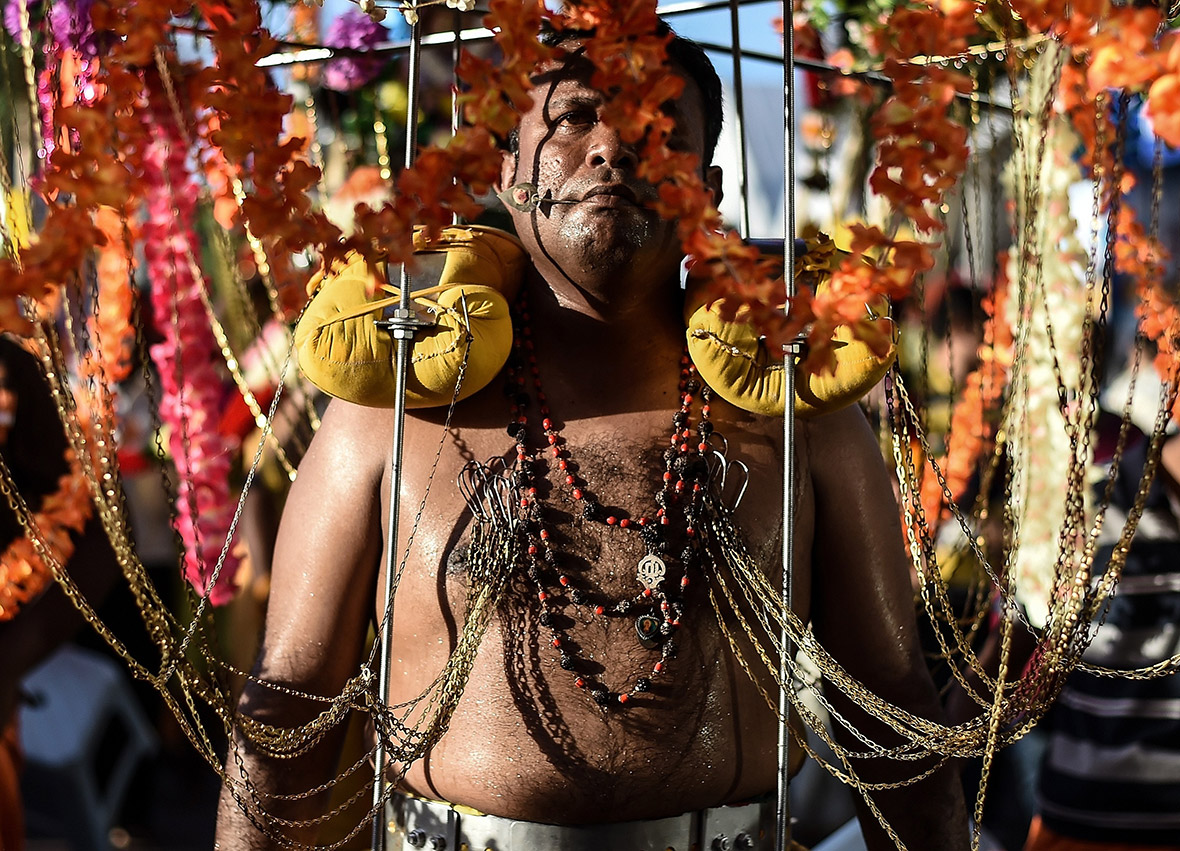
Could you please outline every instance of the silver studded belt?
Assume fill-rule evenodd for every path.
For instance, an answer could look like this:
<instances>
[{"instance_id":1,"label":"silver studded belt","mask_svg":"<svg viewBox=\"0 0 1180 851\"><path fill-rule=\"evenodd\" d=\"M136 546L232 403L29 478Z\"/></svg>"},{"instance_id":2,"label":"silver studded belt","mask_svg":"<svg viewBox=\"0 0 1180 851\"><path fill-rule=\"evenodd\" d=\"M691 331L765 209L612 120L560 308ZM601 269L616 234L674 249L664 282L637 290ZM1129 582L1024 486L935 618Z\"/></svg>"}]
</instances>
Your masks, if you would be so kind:
<instances>
[{"instance_id":1,"label":"silver studded belt","mask_svg":"<svg viewBox=\"0 0 1180 851\"><path fill-rule=\"evenodd\" d=\"M586 825L559 825L529 822L473 813L445 803L397 795L387 808L387 851L605 851L622 848L628 851L767 851L773 846L774 822L774 801L712 808L659 819Z\"/></svg>"}]
</instances>

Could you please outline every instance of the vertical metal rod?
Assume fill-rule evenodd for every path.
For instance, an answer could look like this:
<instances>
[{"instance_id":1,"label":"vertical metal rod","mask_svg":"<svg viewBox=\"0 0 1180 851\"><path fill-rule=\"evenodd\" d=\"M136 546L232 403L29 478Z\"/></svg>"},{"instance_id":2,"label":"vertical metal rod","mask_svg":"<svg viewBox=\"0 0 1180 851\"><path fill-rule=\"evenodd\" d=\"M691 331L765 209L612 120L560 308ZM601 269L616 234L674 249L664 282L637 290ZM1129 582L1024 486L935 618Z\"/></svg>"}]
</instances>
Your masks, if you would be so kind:
<instances>
[{"instance_id":1,"label":"vertical metal rod","mask_svg":"<svg viewBox=\"0 0 1180 851\"><path fill-rule=\"evenodd\" d=\"M739 194L741 201L741 213L739 223L739 233L744 240L750 238L750 215L749 182L746 136L744 117L744 91L742 79L742 56L740 35L739 0L729 0L734 88L735 128L737 143Z\"/></svg>"},{"instance_id":2,"label":"vertical metal rod","mask_svg":"<svg viewBox=\"0 0 1180 851\"><path fill-rule=\"evenodd\" d=\"M410 278L403 263L400 272L400 306L387 326L396 340L395 377L395 400L389 478L390 484L383 591L383 616L380 635L380 660L378 678L378 697L381 707L388 706L388 698L393 626L393 600L398 559L398 530L405 413L405 397L409 362L413 344L414 326L409 305ZM413 166L416 152L421 36L419 24L414 22L411 26L409 58L406 133L405 168ZM376 812L373 823L372 851L386 851L386 821L383 805L386 791L385 752L384 740L378 732L375 754L375 774L373 790L373 801Z\"/></svg>"},{"instance_id":3,"label":"vertical metal rod","mask_svg":"<svg viewBox=\"0 0 1180 851\"><path fill-rule=\"evenodd\" d=\"M457 72L461 50L461 35L462 14L460 10L455 8L452 15L452 33L453 37L451 54L452 64L451 103L451 126L452 138L456 135L461 124L460 81ZM452 224L457 225L461 223L461 219L457 211L452 215Z\"/></svg>"},{"instance_id":4,"label":"vertical metal rod","mask_svg":"<svg viewBox=\"0 0 1180 851\"><path fill-rule=\"evenodd\" d=\"M784 42L783 67L784 115L784 279L789 311L791 298L796 292L794 273L795 251L795 214L794 193L795 171L794 148L795 91L794 72L793 5L791 0L783 0ZM798 345L792 342L784 352L783 536L782 571L782 601L786 614L793 610L793 588L795 524L795 417L794 413L795 375ZM778 779L776 809L776 850L787 851L791 845L791 816L789 796L791 747L790 742L790 664L794 649L789 641L785 615L781 639L778 749Z\"/></svg>"}]
</instances>

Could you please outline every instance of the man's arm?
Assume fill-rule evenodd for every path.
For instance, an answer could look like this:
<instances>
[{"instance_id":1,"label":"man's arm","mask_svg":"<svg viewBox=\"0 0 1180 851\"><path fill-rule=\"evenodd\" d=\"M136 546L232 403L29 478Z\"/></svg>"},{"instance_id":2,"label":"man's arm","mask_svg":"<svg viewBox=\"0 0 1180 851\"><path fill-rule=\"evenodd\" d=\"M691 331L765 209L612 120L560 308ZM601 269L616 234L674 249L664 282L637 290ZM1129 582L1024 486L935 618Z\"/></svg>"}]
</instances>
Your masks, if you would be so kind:
<instances>
[{"instance_id":1,"label":"man's arm","mask_svg":"<svg viewBox=\"0 0 1180 851\"><path fill-rule=\"evenodd\" d=\"M287 501L276 542L265 635L254 674L263 681L319 696L335 696L359 667L370 616L381 549L381 482L390 441L388 413L333 401L305 457ZM227 760L227 772L235 781L245 777L265 794L300 794L333 778L345 730L342 723L306 754L292 759L273 759L237 732ZM328 704L300 699L249 681L239 701L239 713L258 721L288 727L308 722ZM225 785L222 792L215 847L229 851L279 847L255 826ZM264 810L287 819L308 819L326 811L326 792L292 801L264 800ZM314 828L297 835L289 828L271 829L300 842L314 842Z\"/></svg>"},{"instance_id":2,"label":"man's arm","mask_svg":"<svg viewBox=\"0 0 1180 851\"><path fill-rule=\"evenodd\" d=\"M908 566L889 476L869 425L857 405L810 422L807 434L808 458L816 501L811 621L818 638L846 670L881 698L927 719L942 720L941 708L919 645ZM872 798L910 851L955 851L968 848L968 828L957 767L949 763L924 781L894 790L875 792ZM870 738L888 747L899 743L899 737L834 688L827 689L834 708ZM854 760L853 767L866 782L891 782L914 776L934 763L928 761L887 762ZM854 793L868 848L873 851L895 847L861 799ZM837 738L851 750L865 750L865 746L837 725Z\"/></svg>"}]
</instances>

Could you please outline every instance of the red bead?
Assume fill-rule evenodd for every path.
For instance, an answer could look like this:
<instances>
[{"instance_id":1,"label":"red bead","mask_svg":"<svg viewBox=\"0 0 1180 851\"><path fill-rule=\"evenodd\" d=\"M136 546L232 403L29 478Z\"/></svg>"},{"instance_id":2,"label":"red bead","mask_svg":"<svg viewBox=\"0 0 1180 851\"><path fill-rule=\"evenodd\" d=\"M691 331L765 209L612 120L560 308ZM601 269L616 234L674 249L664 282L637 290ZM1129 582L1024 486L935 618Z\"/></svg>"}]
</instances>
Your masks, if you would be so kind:
<instances>
[{"instance_id":1,"label":"red bead","mask_svg":"<svg viewBox=\"0 0 1180 851\"><path fill-rule=\"evenodd\" d=\"M707 404L702 407L701 414L706 417L710 414L710 406Z\"/></svg>"},{"instance_id":2,"label":"red bead","mask_svg":"<svg viewBox=\"0 0 1180 851\"><path fill-rule=\"evenodd\" d=\"M662 661L657 661L653 667L653 673L659 673L663 671L664 667Z\"/></svg>"},{"instance_id":3,"label":"red bead","mask_svg":"<svg viewBox=\"0 0 1180 851\"><path fill-rule=\"evenodd\" d=\"M542 529L539 533L539 537L543 540L548 540L550 534L547 529Z\"/></svg>"},{"instance_id":4,"label":"red bead","mask_svg":"<svg viewBox=\"0 0 1180 851\"><path fill-rule=\"evenodd\" d=\"M522 415L517 418L517 423L523 425L527 425L527 416Z\"/></svg>"},{"instance_id":5,"label":"red bead","mask_svg":"<svg viewBox=\"0 0 1180 851\"><path fill-rule=\"evenodd\" d=\"M550 445L555 445L557 441L558 437L555 433L551 433L547 435L547 440Z\"/></svg>"},{"instance_id":6,"label":"red bead","mask_svg":"<svg viewBox=\"0 0 1180 851\"><path fill-rule=\"evenodd\" d=\"M542 423L543 429L548 430L552 428L552 424L550 418L545 418Z\"/></svg>"},{"instance_id":7,"label":"red bead","mask_svg":"<svg viewBox=\"0 0 1180 851\"><path fill-rule=\"evenodd\" d=\"M560 459L558 463L558 468L565 471L568 467L568 463L566 459Z\"/></svg>"},{"instance_id":8,"label":"red bead","mask_svg":"<svg viewBox=\"0 0 1180 851\"><path fill-rule=\"evenodd\" d=\"M688 445L685 443L681 443L679 447L680 452L685 453L688 451Z\"/></svg>"},{"instance_id":9,"label":"red bead","mask_svg":"<svg viewBox=\"0 0 1180 851\"><path fill-rule=\"evenodd\" d=\"M555 446L551 446L551 453L553 457L557 458L561 457L561 453L562 451L560 447L553 445Z\"/></svg>"},{"instance_id":10,"label":"red bead","mask_svg":"<svg viewBox=\"0 0 1180 851\"><path fill-rule=\"evenodd\" d=\"M573 475L567 475L565 479L566 483L570 485L575 484L576 480Z\"/></svg>"},{"instance_id":11,"label":"red bead","mask_svg":"<svg viewBox=\"0 0 1180 851\"><path fill-rule=\"evenodd\" d=\"M584 688L585 682L583 678L577 677L574 682L575 686L579 688Z\"/></svg>"},{"instance_id":12,"label":"red bead","mask_svg":"<svg viewBox=\"0 0 1180 851\"><path fill-rule=\"evenodd\" d=\"M561 642L559 637L555 637L552 641L552 645L555 649L556 648L560 647Z\"/></svg>"},{"instance_id":13,"label":"red bead","mask_svg":"<svg viewBox=\"0 0 1180 851\"><path fill-rule=\"evenodd\" d=\"M696 493L700 491L701 490L701 486L698 482L693 485L693 492Z\"/></svg>"},{"instance_id":14,"label":"red bead","mask_svg":"<svg viewBox=\"0 0 1180 851\"><path fill-rule=\"evenodd\" d=\"M668 516L661 516L660 521L661 525L668 525L669 521L667 517Z\"/></svg>"},{"instance_id":15,"label":"red bead","mask_svg":"<svg viewBox=\"0 0 1180 851\"><path fill-rule=\"evenodd\" d=\"M650 598L652 594L652 592L650 588L645 588L643 591L643 596L646 598Z\"/></svg>"},{"instance_id":16,"label":"red bead","mask_svg":"<svg viewBox=\"0 0 1180 851\"><path fill-rule=\"evenodd\" d=\"M573 488L572 494L576 500L581 500L583 497L583 493L582 489L578 488Z\"/></svg>"},{"instance_id":17,"label":"red bead","mask_svg":"<svg viewBox=\"0 0 1180 851\"><path fill-rule=\"evenodd\" d=\"M671 625L674 627L679 627L680 625L680 621L678 618L671 621Z\"/></svg>"},{"instance_id":18,"label":"red bead","mask_svg":"<svg viewBox=\"0 0 1180 851\"><path fill-rule=\"evenodd\" d=\"M613 526L617 524L618 520L615 516L611 515L606 518L607 525Z\"/></svg>"},{"instance_id":19,"label":"red bead","mask_svg":"<svg viewBox=\"0 0 1180 851\"><path fill-rule=\"evenodd\" d=\"M666 612L668 611L670 607L668 602L666 600L661 602L661 611Z\"/></svg>"},{"instance_id":20,"label":"red bead","mask_svg":"<svg viewBox=\"0 0 1180 851\"><path fill-rule=\"evenodd\" d=\"M670 443L673 447L677 444L678 440L676 435L672 435L670 439Z\"/></svg>"},{"instance_id":21,"label":"red bead","mask_svg":"<svg viewBox=\"0 0 1180 851\"><path fill-rule=\"evenodd\" d=\"M672 480L673 476L671 471L666 471L663 475L663 480L666 482Z\"/></svg>"},{"instance_id":22,"label":"red bead","mask_svg":"<svg viewBox=\"0 0 1180 851\"><path fill-rule=\"evenodd\" d=\"M639 518L638 523L641 526L645 526L651 521L645 516Z\"/></svg>"},{"instance_id":23,"label":"red bead","mask_svg":"<svg viewBox=\"0 0 1180 851\"><path fill-rule=\"evenodd\" d=\"M682 492L685 484L682 479L676 482L675 487L675 491L678 493Z\"/></svg>"},{"instance_id":24,"label":"red bead","mask_svg":"<svg viewBox=\"0 0 1180 851\"><path fill-rule=\"evenodd\" d=\"M602 605L597 605L595 608L595 613L598 615L603 615L605 610Z\"/></svg>"},{"instance_id":25,"label":"red bead","mask_svg":"<svg viewBox=\"0 0 1180 851\"><path fill-rule=\"evenodd\" d=\"M522 498L520 501L520 507L523 508L527 508L529 504L529 502L527 498Z\"/></svg>"},{"instance_id":26,"label":"red bead","mask_svg":"<svg viewBox=\"0 0 1180 851\"><path fill-rule=\"evenodd\" d=\"M703 452L707 451L708 447L708 443L702 442L698 444L698 451Z\"/></svg>"},{"instance_id":27,"label":"red bead","mask_svg":"<svg viewBox=\"0 0 1180 851\"><path fill-rule=\"evenodd\" d=\"M538 549L536 545L530 544L528 548L528 553L531 555L536 555Z\"/></svg>"},{"instance_id":28,"label":"red bead","mask_svg":"<svg viewBox=\"0 0 1180 851\"><path fill-rule=\"evenodd\" d=\"M686 530L686 536L691 537L695 535L695 531L693 527L687 527Z\"/></svg>"},{"instance_id":29,"label":"red bead","mask_svg":"<svg viewBox=\"0 0 1180 851\"><path fill-rule=\"evenodd\" d=\"M538 599L543 602L547 600L548 594L544 591L540 591L538 594Z\"/></svg>"},{"instance_id":30,"label":"red bead","mask_svg":"<svg viewBox=\"0 0 1180 851\"><path fill-rule=\"evenodd\" d=\"M623 704L628 703L629 697L626 693L620 693L618 696L618 703Z\"/></svg>"},{"instance_id":31,"label":"red bead","mask_svg":"<svg viewBox=\"0 0 1180 851\"><path fill-rule=\"evenodd\" d=\"M684 396L684 405L690 405L693 401L694 397L690 394L686 393Z\"/></svg>"},{"instance_id":32,"label":"red bead","mask_svg":"<svg viewBox=\"0 0 1180 851\"><path fill-rule=\"evenodd\" d=\"M629 518L624 518L619 521L620 528L627 528L632 524Z\"/></svg>"},{"instance_id":33,"label":"red bead","mask_svg":"<svg viewBox=\"0 0 1180 851\"><path fill-rule=\"evenodd\" d=\"M683 575L681 581L681 587L687 587L690 581L688 575Z\"/></svg>"},{"instance_id":34,"label":"red bead","mask_svg":"<svg viewBox=\"0 0 1180 851\"><path fill-rule=\"evenodd\" d=\"M527 491L530 496L535 496L537 493L537 489L534 485L534 487L530 487Z\"/></svg>"},{"instance_id":35,"label":"red bead","mask_svg":"<svg viewBox=\"0 0 1180 851\"><path fill-rule=\"evenodd\" d=\"M665 509L661 508L659 508L656 513L656 517L663 518L665 515Z\"/></svg>"},{"instance_id":36,"label":"red bead","mask_svg":"<svg viewBox=\"0 0 1180 851\"><path fill-rule=\"evenodd\" d=\"M559 577L559 581L562 586L568 586L570 581L568 576L564 575Z\"/></svg>"}]
</instances>

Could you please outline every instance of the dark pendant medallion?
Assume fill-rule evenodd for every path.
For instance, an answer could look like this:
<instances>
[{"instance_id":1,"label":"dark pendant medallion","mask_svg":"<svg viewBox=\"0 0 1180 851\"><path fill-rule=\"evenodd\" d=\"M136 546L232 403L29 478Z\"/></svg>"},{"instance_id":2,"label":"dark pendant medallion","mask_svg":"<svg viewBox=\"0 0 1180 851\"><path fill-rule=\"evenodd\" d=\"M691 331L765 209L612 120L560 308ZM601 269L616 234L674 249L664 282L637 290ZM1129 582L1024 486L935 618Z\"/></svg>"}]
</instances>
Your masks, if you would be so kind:
<instances>
[{"instance_id":1,"label":"dark pendant medallion","mask_svg":"<svg viewBox=\"0 0 1180 851\"><path fill-rule=\"evenodd\" d=\"M655 616L650 614L644 614L635 619L635 627L638 639L643 647L653 649L659 646L664 637L661 632L661 620Z\"/></svg>"}]
</instances>

